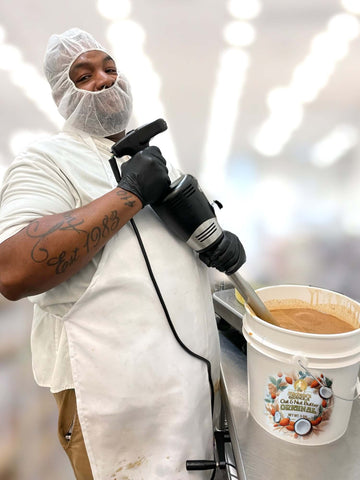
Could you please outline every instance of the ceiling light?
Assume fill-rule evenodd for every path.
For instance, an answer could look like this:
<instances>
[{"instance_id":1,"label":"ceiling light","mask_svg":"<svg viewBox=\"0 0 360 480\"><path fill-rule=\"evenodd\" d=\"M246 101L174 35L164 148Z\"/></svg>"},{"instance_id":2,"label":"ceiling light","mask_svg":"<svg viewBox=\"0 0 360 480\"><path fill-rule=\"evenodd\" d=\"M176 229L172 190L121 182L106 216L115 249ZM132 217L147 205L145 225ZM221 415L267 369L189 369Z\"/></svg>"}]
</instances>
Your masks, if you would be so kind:
<instances>
[{"instance_id":1,"label":"ceiling light","mask_svg":"<svg viewBox=\"0 0 360 480\"><path fill-rule=\"evenodd\" d=\"M236 18L248 20L255 18L261 12L262 6L259 0L230 0L227 5L230 14Z\"/></svg>"},{"instance_id":2,"label":"ceiling light","mask_svg":"<svg viewBox=\"0 0 360 480\"><path fill-rule=\"evenodd\" d=\"M212 99L210 116L203 156L202 171L200 175L201 183L205 185L210 190L215 190L221 188L221 184L224 180L224 173L226 161L230 150L235 124L238 113L238 105L242 93L247 71L249 64L249 55L242 50L234 48L229 48L222 53L221 57L215 87Z\"/></svg>"},{"instance_id":3,"label":"ceiling light","mask_svg":"<svg viewBox=\"0 0 360 480\"><path fill-rule=\"evenodd\" d=\"M110 25L107 30L107 38L119 52L120 49L123 54L127 52L131 52L139 48L142 48L146 38L146 35L144 30L140 24L134 21L130 20L125 20L123 21L115 22ZM135 59L132 60L135 62Z\"/></svg>"},{"instance_id":4,"label":"ceiling light","mask_svg":"<svg viewBox=\"0 0 360 480\"><path fill-rule=\"evenodd\" d=\"M141 125L152 121L157 118L166 118L166 114L164 106L160 99L161 85L161 79L155 70L150 58L146 55L143 48L146 38L146 33L142 26L138 23L129 19L117 21L110 24L107 30L107 37L112 46L112 51L121 71L128 79L131 86L133 97L133 115ZM179 166L178 158L170 130L166 130L157 140L157 144L163 152L166 157L171 158L171 162L175 167Z\"/></svg>"},{"instance_id":5,"label":"ceiling light","mask_svg":"<svg viewBox=\"0 0 360 480\"><path fill-rule=\"evenodd\" d=\"M253 43L255 39L256 33L254 27L250 24L246 22L242 21L235 21L227 24L224 29L224 37L228 44L232 46L241 47L247 46Z\"/></svg>"},{"instance_id":6,"label":"ceiling light","mask_svg":"<svg viewBox=\"0 0 360 480\"><path fill-rule=\"evenodd\" d=\"M268 157L273 157L279 154L283 147L283 142L277 142L274 138L270 131L269 132L264 130L259 132L254 139L253 144L257 151L262 154Z\"/></svg>"},{"instance_id":7,"label":"ceiling light","mask_svg":"<svg viewBox=\"0 0 360 480\"><path fill-rule=\"evenodd\" d=\"M297 97L299 102L304 103L309 103L315 100L321 90L325 87L328 82L330 77L334 70L334 64L331 62L326 62L325 59L321 59L317 62L315 58L309 57L302 63L298 65L293 72L292 79L289 87Z\"/></svg>"},{"instance_id":8,"label":"ceiling light","mask_svg":"<svg viewBox=\"0 0 360 480\"><path fill-rule=\"evenodd\" d=\"M130 0L98 0L97 5L98 11L103 17L113 21L114 20L119 20L124 19L128 17L131 11L131 4Z\"/></svg>"},{"instance_id":9,"label":"ceiling light","mask_svg":"<svg viewBox=\"0 0 360 480\"><path fill-rule=\"evenodd\" d=\"M275 88L268 94L267 101L270 111L269 123L275 125L280 129L294 129L301 123L303 116L303 108L301 103L297 97L295 92L289 88L283 87Z\"/></svg>"},{"instance_id":10,"label":"ceiling light","mask_svg":"<svg viewBox=\"0 0 360 480\"><path fill-rule=\"evenodd\" d=\"M350 13L356 14L360 14L360 0L342 0L341 2L344 8Z\"/></svg>"},{"instance_id":11,"label":"ceiling light","mask_svg":"<svg viewBox=\"0 0 360 480\"><path fill-rule=\"evenodd\" d=\"M267 98L267 103L270 111L281 110L281 111L286 110L292 106L296 101L293 91L287 87L278 87L273 89L268 93Z\"/></svg>"},{"instance_id":12,"label":"ceiling light","mask_svg":"<svg viewBox=\"0 0 360 480\"><path fill-rule=\"evenodd\" d=\"M16 47L12 45L6 44L2 43L4 44L0 44L0 70L11 71L14 67L22 62L22 55L20 50Z\"/></svg>"},{"instance_id":13,"label":"ceiling light","mask_svg":"<svg viewBox=\"0 0 360 480\"><path fill-rule=\"evenodd\" d=\"M320 91L326 84L328 82L329 76L324 72L314 77L299 69L294 73L290 87L293 92L297 97L299 102L300 103L304 104L313 102L317 97Z\"/></svg>"},{"instance_id":14,"label":"ceiling light","mask_svg":"<svg viewBox=\"0 0 360 480\"><path fill-rule=\"evenodd\" d=\"M20 49L13 45L5 43L0 43L0 70L7 71L13 84L20 88L23 94L27 96L35 105L43 113L58 127L62 126L64 121L58 112L54 102L52 101L50 86L43 76L39 73L35 67L30 64L23 61L23 56ZM0 36L2 31L4 36L4 30L0 25Z\"/></svg>"},{"instance_id":15,"label":"ceiling light","mask_svg":"<svg viewBox=\"0 0 360 480\"><path fill-rule=\"evenodd\" d=\"M314 145L311 154L311 160L313 164L319 167L326 167L330 166L341 159L347 152L358 144L359 138L358 129L351 125L340 125L335 128L324 138Z\"/></svg>"},{"instance_id":16,"label":"ceiling light","mask_svg":"<svg viewBox=\"0 0 360 480\"><path fill-rule=\"evenodd\" d=\"M279 154L290 137L293 130L293 128L289 128L289 125L284 123L284 120L280 118L276 119L274 117L270 117L261 127L257 132L252 142L253 145L260 154L271 157Z\"/></svg>"},{"instance_id":17,"label":"ceiling light","mask_svg":"<svg viewBox=\"0 0 360 480\"><path fill-rule=\"evenodd\" d=\"M201 183L211 192L217 192L223 188L225 180L225 168L230 150L239 108L239 102L242 95L250 59L249 54L241 49L254 42L256 35L254 27L246 21L255 17L259 14L261 7L259 0L230 0L227 4L230 14L240 20L229 22L225 27L223 33L225 41L232 47L224 50L220 57L215 86L212 98L207 135L204 146L200 176Z\"/></svg>"},{"instance_id":18,"label":"ceiling light","mask_svg":"<svg viewBox=\"0 0 360 480\"><path fill-rule=\"evenodd\" d=\"M318 34L313 39L311 43L311 51L310 49L311 56L317 57L317 61L321 59L323 63L327 60L332 62L340 60L346 56L348 52L348 43L344 37L337 35L332 34L326 31Z\"/></svg>"},{"instance_id":19,"label":"ceiling light","mask_svg":"<svg viewBox=\"0 0 360 480\"><path fill-rule=\"evenodd\" d=\"M360 32L360 22L350 14L339 14L332 17L328 23L328 29L315 36L312 42L310 52L305 58L294 70L291 82L288 87L283 87L273 90L268 97L268 103L270 107L270 117L259 129L253 145L259 152L270 156L280 152L290 138L289 133L299 126L303 117L302 104L314 101L320 92L328 83L338 61L346 56L349 50L349 42L358 36ZM275 122L283 133L282 146L278 137L278 144L275 138L270 138L273 128L269 129L269 125Z\"/></svg>"},{"instance_id":20,"label":"ceiling light","mask_svg":"<svg viewBox=\"0 0 360 480\"><path fill-rule=\"evenodd\" d=\"M359 34L360 28L360 24L358 19L352 15L344 13L333 16L328 23L328 32L333 35L334 35L339 39L344 39L348 41L354 40Z\"/></svg>"}]
</instances>

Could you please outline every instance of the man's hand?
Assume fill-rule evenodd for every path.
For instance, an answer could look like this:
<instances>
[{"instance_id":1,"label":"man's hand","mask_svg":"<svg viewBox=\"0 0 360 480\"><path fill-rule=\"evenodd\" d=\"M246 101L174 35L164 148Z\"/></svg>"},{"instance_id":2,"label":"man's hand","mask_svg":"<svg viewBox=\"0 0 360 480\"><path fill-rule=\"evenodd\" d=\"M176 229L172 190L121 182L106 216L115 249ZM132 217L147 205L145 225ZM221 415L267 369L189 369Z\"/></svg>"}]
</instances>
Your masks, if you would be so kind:
<instances>
[{"instance_id":1,"label":"man's hand","mask_svg":"<svg viewBox=\"0 0 360 480\"><path fill-rule=\"evenodd\" d=\"M142 203L143 207L148 204L153 203L160 199L166 192L171 182L168 176L168 171L166 166L166 162L158 148L154 146L150 146L141 151L136 154L129 160L122 165L122 178L118 184L119 187L136 195Z\"/></svg>"},{"instance_id":2,"label":"man's hand","mask_svg":"<svg viewBox=\"0 0 360 480\"><path fill-rule=\"evenodd\" d=\"M216 269L229 275L234 273L246 262L246 256L244 248L237 236L230 232L224 230L224 234L219 244L215 246L215 248L199 254L199 258L209 267L215 267Z\"/></svg>"}]
</instances>

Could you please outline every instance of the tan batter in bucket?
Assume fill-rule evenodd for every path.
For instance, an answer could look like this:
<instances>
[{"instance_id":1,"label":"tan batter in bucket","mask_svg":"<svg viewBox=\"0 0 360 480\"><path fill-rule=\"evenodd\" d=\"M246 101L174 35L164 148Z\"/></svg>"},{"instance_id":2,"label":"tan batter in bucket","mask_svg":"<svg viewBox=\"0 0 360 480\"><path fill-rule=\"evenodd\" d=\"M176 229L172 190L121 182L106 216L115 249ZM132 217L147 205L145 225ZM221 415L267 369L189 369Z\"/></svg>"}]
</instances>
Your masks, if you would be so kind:
<instances>
[{"instance_id":1,"label":"tan batter in bucket","mask_svg":"<svg viewBox=\"0 0 360 480\"><path fill-rule=\"evenodd\" d=\"M337 334L355 330L353 326L331 314L325 313L309 308L283 308L279 309L269 309L278 323L280 327L290 330L298 331L317 334Z\"/></svg>"},{"instance_id":2,"label":"tan batter in bucket","mask_svg":"<svg viewBox=\"0 0 360 480\"><path fill-rule=\"evenodd\" d=\"M271 313L278 326L285 329L307 333L320 334L336 334L348 332L358 329L358 321L356 315L351 315L347 309L339 307L334 311L333 306L329 305L318 304L315 300L316 296L314 296L313 301L309 303L299 300L294 299L265 301L265 305ZM235 297L241 304L245 303L239 292L235 289Z\"/></svg>"}]
</instances>

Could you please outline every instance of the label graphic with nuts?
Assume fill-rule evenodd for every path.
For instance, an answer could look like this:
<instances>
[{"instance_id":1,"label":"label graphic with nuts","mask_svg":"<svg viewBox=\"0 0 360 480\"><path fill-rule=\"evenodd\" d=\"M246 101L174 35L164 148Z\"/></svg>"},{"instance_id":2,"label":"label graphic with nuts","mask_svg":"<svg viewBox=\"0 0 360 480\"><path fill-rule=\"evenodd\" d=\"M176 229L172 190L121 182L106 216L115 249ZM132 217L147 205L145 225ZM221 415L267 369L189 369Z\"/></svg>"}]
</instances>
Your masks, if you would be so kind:
<instances>
[{"instance_id":1,"label":"label graphic with nuts","mask_svg":"<svg viewBox=\"0 0 360 480\"><path fill-rule=\"evenodd\" d=\"M270 376L266 390L265 403L265 409L268 420L273 426L274 429L286 435L293 435L295 438L309 436L320 432L326 427L326 423L330 418L334 401L332 389L332 380L326 377L322 374L317 378L307 375L308 372L299 371L297 375L288 375L280 372L275 376Z\"/></svg>"}]
</instances>

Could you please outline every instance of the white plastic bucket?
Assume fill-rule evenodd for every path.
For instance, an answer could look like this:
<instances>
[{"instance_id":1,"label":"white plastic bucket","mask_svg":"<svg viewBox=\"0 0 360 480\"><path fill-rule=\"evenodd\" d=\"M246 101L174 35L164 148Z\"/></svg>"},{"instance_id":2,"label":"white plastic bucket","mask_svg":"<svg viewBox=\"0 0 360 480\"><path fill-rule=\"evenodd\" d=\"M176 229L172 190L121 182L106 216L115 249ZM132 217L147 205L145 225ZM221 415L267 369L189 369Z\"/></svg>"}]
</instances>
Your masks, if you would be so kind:
<instances>
[{"instance_id":1,"label":"white plastic bucket","mask_svg":"<svg viewBox=\"0 0 360 480\"><path fill-rule=\"evenodd\" d=\"M311 307L336 316L352 324L357 330L339 334L313 334L294 331L277 327L260 319L247 307L243 320L243 333L247 341L247 360L249 405L250 413L259 425L273 435L288 442L312 446L330 443L341 437L348 427L353 401L357 394L357 388L360 354L360 304L338 293L313 287L293 285L281 285L257 290L258 295L270 309L280 305Z\"/></svg>"}]
</instances>

